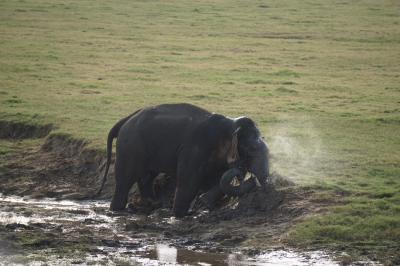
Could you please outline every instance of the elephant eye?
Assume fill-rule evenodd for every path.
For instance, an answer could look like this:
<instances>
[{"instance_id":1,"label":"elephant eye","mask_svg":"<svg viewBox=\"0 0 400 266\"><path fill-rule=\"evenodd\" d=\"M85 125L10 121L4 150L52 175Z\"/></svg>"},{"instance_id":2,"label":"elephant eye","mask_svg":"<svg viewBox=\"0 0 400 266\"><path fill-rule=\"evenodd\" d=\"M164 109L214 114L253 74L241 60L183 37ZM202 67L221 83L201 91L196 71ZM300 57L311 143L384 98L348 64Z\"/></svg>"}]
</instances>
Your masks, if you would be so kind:
<instances>
[{"instance_id":1,"label":"elephant eye","mask_svg":"<svg viewBox=\"0 0 400 266\"><path fill-rule=\"evenodd\" d=\"M249 151L251 152L256 150L258 146L258 144L254 142L251 142L248 147Z\"/></svg>"}]
</instances>

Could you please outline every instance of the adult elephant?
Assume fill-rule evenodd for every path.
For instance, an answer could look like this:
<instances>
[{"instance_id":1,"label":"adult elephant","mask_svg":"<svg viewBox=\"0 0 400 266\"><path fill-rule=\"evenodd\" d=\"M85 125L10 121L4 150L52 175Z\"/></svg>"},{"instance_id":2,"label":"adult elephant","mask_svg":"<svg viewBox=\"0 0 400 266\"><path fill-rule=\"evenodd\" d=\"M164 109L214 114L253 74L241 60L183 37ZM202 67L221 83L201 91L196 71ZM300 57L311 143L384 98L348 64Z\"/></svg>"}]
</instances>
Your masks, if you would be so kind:
<instances>
[{"instance_id":1,"label":"adult elephant","mask_svg":"<svg viewBox=\"0 0 400 266\"><path fill-rule=\"evenodd\" d=\"M110 209L116 211L125 209L127 203L129 190L136 181L142 198L154 198L153 183L154 179L160 172L176 178L177 182L173 207L174 215L180 217L186 215L192 201L200 191L212 191L212 199L216 200L225 193L233 196L244 193L254 187L255 181L244 182L240 187L232 187L230 180L241 171L227 171L234 165L242 167L242 172L251 171L258 179L260 183L264 184L269 173L268 160L268 149L255 124L250 118L244 117L233 119L217 114L213 114L204 109L188 104L163 104L158 106L143 108L116 123L109 133L107 143L107 164L102 184L98 194L103 188L110 165L113 139L117 137L116 148L115 176L116 180L115 191L111 202Z\"/></svg>"}]
</instances>

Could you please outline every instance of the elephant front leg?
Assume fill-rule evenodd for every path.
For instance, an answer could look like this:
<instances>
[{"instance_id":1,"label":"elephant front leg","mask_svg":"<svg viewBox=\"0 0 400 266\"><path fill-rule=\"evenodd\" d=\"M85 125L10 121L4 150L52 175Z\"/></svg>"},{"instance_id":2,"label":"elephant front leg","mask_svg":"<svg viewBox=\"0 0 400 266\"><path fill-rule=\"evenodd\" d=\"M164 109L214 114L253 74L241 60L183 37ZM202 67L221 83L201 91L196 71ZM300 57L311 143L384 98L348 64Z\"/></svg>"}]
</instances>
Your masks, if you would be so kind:
<instances>
[{"instance_id":1,"label":"elephant front leg","mask_svg":"<svg viewBox=\"0 0 400 266\"><path fill-rule=\"evenodd\" d=\"M153 201L156 199L154 191L154 180L157 176L159 174L155 173L150 173L139 179L138 184L139 189L141 197L144 200L149 200Z\"/></svg>"},{"instance_id":2,"label":"elephant front leg","mask_svg":"<svg viewBox=\"0 0 400 266\"><path fill-rule=\"evenodd\" d=\"M154 190L154 180L157 176L159 174L155 173L149 173L143 177L138 181L138 185L140 193L140 197L136 204L138 208L146 211L144 212L150 212L155 209L159 208L162 206L161 202L157 199Z\"/></svg>"},{"instance_id":3,"label":"elephant front leg","mask_svg":"<svg viewBox=\"0 0 400 266\"><path fill-rule=\"evenodd\" d=\"M175 217L180 218L180 217L184 217L187 213L190 207L191 203L195 197L196 195L196 191L190 191L183 189L179 189L178 187L175 193L175 194L173 210Z\"/></svg>"},{"instance_id":4,"label":"elephant front leg","mask_svg":"<svg viewBox=\"0 0 400 266\"><path fill-rule=\"evenodd\" d=\"M199 185L199 177L195 177L190 180L178 180L177 188L176 188L174 201L173 210L175 217L182 217L186 215L190 207L191 203L197 194L198 193Z\"/></svg>"}]
</instances>

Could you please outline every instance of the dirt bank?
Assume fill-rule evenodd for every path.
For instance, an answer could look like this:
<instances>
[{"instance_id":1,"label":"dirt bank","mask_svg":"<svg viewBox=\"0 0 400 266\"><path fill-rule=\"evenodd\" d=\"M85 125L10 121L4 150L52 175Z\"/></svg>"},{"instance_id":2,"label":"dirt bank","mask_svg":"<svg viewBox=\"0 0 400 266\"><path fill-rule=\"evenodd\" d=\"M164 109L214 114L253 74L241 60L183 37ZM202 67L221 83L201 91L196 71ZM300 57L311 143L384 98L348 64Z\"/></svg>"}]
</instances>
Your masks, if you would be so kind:
<instances>
[{"instance_id":1,"label":"dirt bank","mask_svg":"<svg viewBox=\"0 0 400 266\"><path fill-rule=\"evenodd\" d=\"M74 139L67 135L55 134L43 139L43 144L35 145L17 145L22 142L14 140L13 153L4 156L3 161L3 166L5 173L1 176L2 184L0 191L4 194L10 194L22 196L63 198L76 199L90 197L99 186L99 179L102 167L106 157L99 151L86 148L87 143L83 140ZM113 184L112 177L104 191L103 197L110 197Z\"/></svg>"},{"instance_id":2,"label":"dirt bank","mask_svg":"<svg viewBox=\"0 0 400 266\"><path fill-rule=\"evenodd\" d=\"M53 128L53 124L38 125L40 124L32 124L19 122L1 121L0 119L0 138L7 139L16 139L37 138L41 138L47 136Z\"/></svg>"}]
</instances>

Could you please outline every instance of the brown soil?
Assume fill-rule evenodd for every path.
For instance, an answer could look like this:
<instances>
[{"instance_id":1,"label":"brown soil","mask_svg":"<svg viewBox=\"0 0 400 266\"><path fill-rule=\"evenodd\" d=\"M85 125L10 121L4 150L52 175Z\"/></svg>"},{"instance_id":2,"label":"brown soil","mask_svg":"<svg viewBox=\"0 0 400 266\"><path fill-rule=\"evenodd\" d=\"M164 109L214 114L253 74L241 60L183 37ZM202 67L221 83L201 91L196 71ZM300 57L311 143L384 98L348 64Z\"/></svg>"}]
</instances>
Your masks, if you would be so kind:
<instances>
[{"instance_id":1,"label":"brown soil","mask_svg":"<svg viewBox=\"0 0 400 266\"><path fill-rule=\"evenodd\" d=\"M0 189L3 194L12 194L22 196L67 198L76 199L87 197L91 195L98 186L97 182L99 179L99 170L104 160L102 155L97 151L85 149L86 143L81 140L76 140L64 135L52 135L47 138L42 146L27 147L16 145L16 152L9 155L5 156L3 166L6 170L6 174L0 177L3 185Z\"/></svg>"},{"instance_id":2,"label":"brown soil","mask_svg":"<svg viewBox=\"0 0 400 266\"><path fill-rule=\"evenodd\" d=\"M154 232L172 240L175 239L183 245L195 245L205 248L218 250L225 249L239 249L244 252L252 253L262 250L284 246L284 240L291 227L296 223L304 219L308 215L324 211L325 206L333 204L316 199L314 191L294 186L290 180L275 173L272 176L272 182L267 191L256 190L239 198L223 200L215 210L207 211L198 202L193 203L192 215L176 221L172 216L169 208L161 208L151 210L145 206L140 210L147 214L142 215L140 219L127 221L125 226L126 232ZM42 146L27 147L16 143L14 153L4 156L3 173L0 172L0 193L36 197L47 197L75 199L82 199L90 197L99 187L106 155L98 151L87 149L85 141L73 139L65 135L49 135ZM111 172L101 198L107 199L111 197L113 189L113 172ZM162 198L163 206L167 207L173 190L170 186ZM138 197L133 190L133 197L136 201Z\"/></svg>"},{"instance_id":3,"label":"brown soil","mask_svg":"<svg viewBox=\"0 0 400 266\"><path fill-rule=\"evenodd\" d=\"M52 124L41 125L33 124L29 124L18 122L0 121L0 138L7 139L14 139L37 138L41 138L47 136L53 128Z\"/></svg>"}]
</instances>

